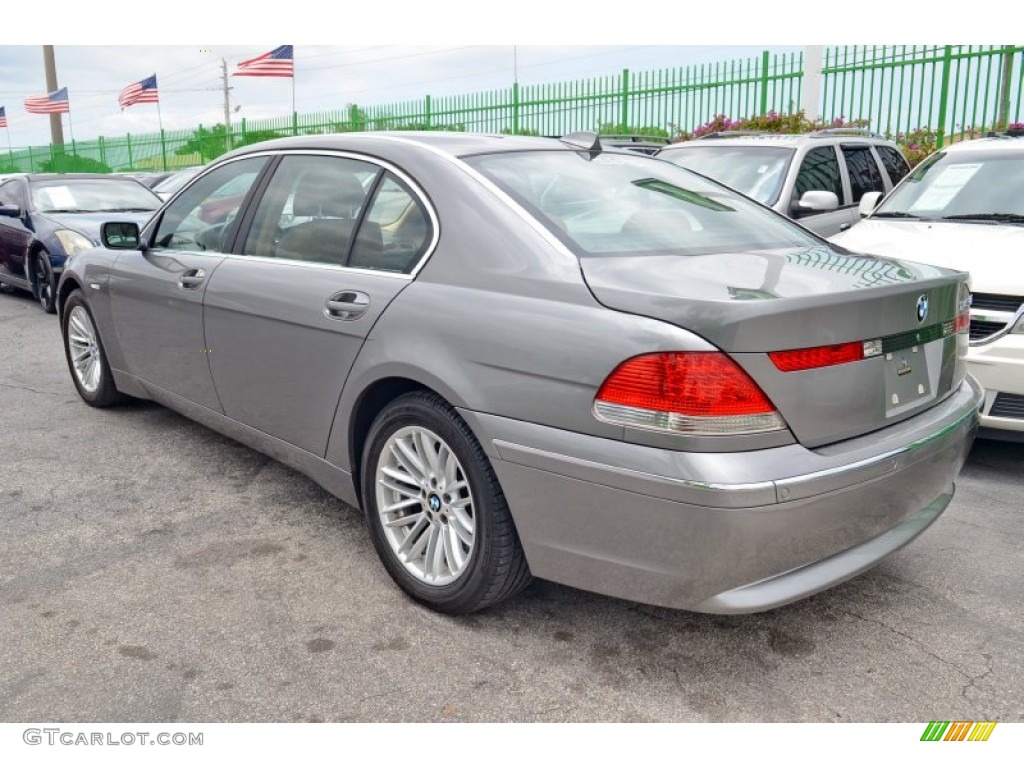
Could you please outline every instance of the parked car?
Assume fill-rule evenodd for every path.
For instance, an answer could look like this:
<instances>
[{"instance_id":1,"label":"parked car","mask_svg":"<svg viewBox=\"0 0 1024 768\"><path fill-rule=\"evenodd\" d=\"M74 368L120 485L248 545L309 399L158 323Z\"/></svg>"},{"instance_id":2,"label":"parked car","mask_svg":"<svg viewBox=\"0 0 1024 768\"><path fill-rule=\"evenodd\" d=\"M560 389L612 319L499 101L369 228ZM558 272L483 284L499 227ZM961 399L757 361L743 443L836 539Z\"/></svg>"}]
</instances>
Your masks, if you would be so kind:
<instances>
[{"instance_id":1,"label":"parked car","mask_svg":"<svg viewBox=\"0 0 1024 768\"><path fill-rule=\"evenodd\" d=\"M119 174L119 175L138 181L148 188L152 189L175 172L173 171L151 171L147 172L139 171L132 171Z\"/></svg>"},{"instance_id":2,"label":"parked car","mask_svg":"<svg viewBox=\"0 0 1024 768\"><path fill-rule=\"evenodd\" d=\"M841 246L876 255L914 259L970 272L972 296L968 368L987 391L981 422L985 436L1009 439L1024 440L1024 267L1021 256L1024 252L1024 132L1018 131L950 145L921 163L876 209L880 195L865 195L860 209L868 218L834 239Z\"/></svg>"},{"instance_id":3,"label":"parked car","mask_svg":"<svg viewBox=\"0 0 1024 768\"><path fill-rule=\"evenodd\" d=\"M152 187L155 194L165 201L180 189L203 168L200 166L177 170L169 174Z\"/></svg>"},{"instance_id":4,"label":"parked car","mask_svg":"<svg viewBox=\"0 0 1024 768\"><path fill-rule=\"evenodd\" d=\"M155 400L290 465L365 512L371 538L387 571L410 596L442 612L461 613L485 608L520 591L532 575L617 597L698 611L733 613L770 609L846 580L913 539L943 512L975 433L981 389L965 372L967 289L963 272L849 254L720 184L640 153L604 150L594 134L557 140L440 133L350 134L274 140L233 151L199 174L143 228L128 220L104 224L104 248L77 254L62 275L58 301L72 382L87 404L105 408L129 396ZM244 193L217 224L205 221L203 203L243 185Z\"/></svg>"},{"instance_id":5,"label":"parked car","mask_svg":"<svg viewBox=\"0 0 1024 768\"><path fill-rule=\"evenodd\" d=\"M97 174L18 174L0 181L0 283L29 291L47 312L54 313L57 281L68 256L99 244L99 227L103 221L112 217L143 224L162 202L139 182L126 178Z\"/></svg>"},{"instance_id":6,"label":"parked car","mask_svg":"<svg viewBox=\"0 0 1024 768\"><path fill-rule=\"evenodd\" d=\"M740 131L718 132L693 141L673 144L661 150L657 156L722 182L787 216L823 236L830 236L850 227L859 220L858 203L864 194L873 191L886 193L909 172L909 166L895 143L871 132L857 129L827 129L811 133L794 135L753 133Z\"/></svg>"}]
</instances>

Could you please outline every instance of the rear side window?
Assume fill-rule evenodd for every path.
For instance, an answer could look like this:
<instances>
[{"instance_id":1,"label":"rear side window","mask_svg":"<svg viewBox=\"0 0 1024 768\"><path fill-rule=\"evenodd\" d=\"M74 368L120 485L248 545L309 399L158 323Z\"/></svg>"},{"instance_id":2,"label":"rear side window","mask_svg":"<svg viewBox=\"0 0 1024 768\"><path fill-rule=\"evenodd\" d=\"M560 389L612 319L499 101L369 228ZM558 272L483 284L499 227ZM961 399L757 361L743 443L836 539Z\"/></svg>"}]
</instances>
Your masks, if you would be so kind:
<instances>
[{"instance_id":1,"label":"rear side window","mask_svg":"<svg viewBox=\"0 0 1024 768\"><path fill-rule=\"evenodd\" d=\"M289 155L282 159L258 206L243 252L248 255L344 265L358 223L379 171L376 165L354 159L311 155Z\"/></svg>"},{"instance_id":2,"label":"rear side window","mask_svg":"<svg viewBox=\"0 0 1024 768\"><path fill-rule=\"evenodd\" d=\"M427 215L422 205L403 182L391 173L387 173L377 189L366 216L359 230L348 265L355 268L407 273L411 271L424 252L430 240L431 229Z\"/></svg>"},{"instance_id":3,"label":"rear side window","mask_svg":"<svg viewBox=\"0 0 1024 768\"><path fill-rule=\"evenodd\" d=\"M875 191L884 192L884 186L878 166L868 146L843 146L842 151L845 158L850 179L852 203L856 204L866 192Z\"/></svg>"},{"instance_id":4,"label":"rear side window","mask_svg":"<svg viewBox=\"0 0 1024 768\"><path fill-rule=\"evenodd\" d=\"M839 165L834 147L818 147L808 152L801 165L795 184L795 203L808 191L829 191L835 193L838 199L842 204L843 196L842 184Z\"/></svg>"},{"instance_id":5,"label":"rear side window","mask_svg":"<svg viewBox=\"0 0 1024 768\"><path fill-rule=\"evenodd\" d=\"M904 157L898 150L891 147L883 146L876 146L875 148L879 155L893 185L896 185L910 170L909 165Z\"/></svg>"}]
</instances>

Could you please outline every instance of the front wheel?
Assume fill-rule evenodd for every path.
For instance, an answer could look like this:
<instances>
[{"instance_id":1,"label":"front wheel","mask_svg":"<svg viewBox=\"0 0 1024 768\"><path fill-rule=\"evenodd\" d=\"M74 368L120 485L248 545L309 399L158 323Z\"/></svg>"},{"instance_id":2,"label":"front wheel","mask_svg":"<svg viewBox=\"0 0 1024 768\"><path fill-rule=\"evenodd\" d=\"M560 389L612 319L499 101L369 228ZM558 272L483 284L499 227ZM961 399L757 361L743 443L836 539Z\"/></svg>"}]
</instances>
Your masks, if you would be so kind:
<instances>
[{"instance_id":1,"label":"front wheel","mask_svg":"<svg viewBox=\"0 0 1024 768\"><path fill-rule=\"evenodd\" d=\"M408 595L434 609L451 614L462 614L484 609L514 595L530 582L530 574L509 509L490 463L467 425L443 399L433 393L417 392L399 397L378 416L370 429L362 463L362 486L365 511L375 548L390 575Z\"/></svg>"},{"instance_id":2,"label":"front wheel","mask_svg":"<svg viewBox=\"0 0 1024 768\"><path fill-rule=\"evenodd\" d=\"M43 249L38 249L33 256L33 266L30 283L34 294L45 313L52 314L56 313L56 280L51 266L49 253Z\"/></svg>"},{"instance_id":3,"label":"front wheel","mask_svg":"<svg viewBox=\"0 0 1024 768\"><path fill-rule=\"evenodd\" d=\"M108 407L126 401L127 397L116 389L111 371L107 362L106 355L90 311L81 291L76 289L69 296L63 311L63 334L66 357L75 387L84 401L93 407Z\"/></svg>"}]
</instances>

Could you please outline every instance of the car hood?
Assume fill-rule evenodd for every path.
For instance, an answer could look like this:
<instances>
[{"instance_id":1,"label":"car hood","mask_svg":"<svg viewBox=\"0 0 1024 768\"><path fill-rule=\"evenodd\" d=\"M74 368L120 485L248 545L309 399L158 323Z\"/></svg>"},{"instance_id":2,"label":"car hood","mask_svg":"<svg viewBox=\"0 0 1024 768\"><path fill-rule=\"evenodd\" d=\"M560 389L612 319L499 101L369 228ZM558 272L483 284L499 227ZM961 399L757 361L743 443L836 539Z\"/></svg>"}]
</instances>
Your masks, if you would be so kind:
<instances>
[{"instance_id":1,"label":"car hood","mask_svg":"<svg viewBox=\"0 0 1024 768\"><path fill-rule=\"evenodd\" d=\"M140 228L151 218L155 211L139 212L123 212L111 211L109 212L87 213L47 213L41 214L59 228L63 227L81 233L97 244L100 242L100 230L103 223L114 221L136 222Z\"/></svg>"},{"instance_id":2,"label":"car hood","mask_svg":"<svg viewBox=\"0 0 1024 768\"><path fill-rule=\"evenodd\" d=\"M1024 227L983 223L908 221L869 219L859 223L846 232L832 237L831 241L858 252L937 265L970 273L970 283L973 291L981 293L1024 295Z\"/></svg>"}]
</instances>

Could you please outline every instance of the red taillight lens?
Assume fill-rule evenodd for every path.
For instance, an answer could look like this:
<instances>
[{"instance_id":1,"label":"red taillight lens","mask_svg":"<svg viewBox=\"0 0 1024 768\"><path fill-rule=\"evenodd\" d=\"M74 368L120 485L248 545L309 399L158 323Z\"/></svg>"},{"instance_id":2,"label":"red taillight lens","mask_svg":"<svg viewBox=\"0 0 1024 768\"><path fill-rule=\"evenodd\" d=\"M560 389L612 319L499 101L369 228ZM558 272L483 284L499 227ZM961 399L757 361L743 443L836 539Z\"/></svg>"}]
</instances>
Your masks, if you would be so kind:
<instances>
[{"instance_id":1,"label":"red taillight lens","mask_svg":"<svg viewBox=\"0 0 1024 768\"><path fill-rule=\"evenodd\" d=\"M626 361L617 367L602 385L595 399L595 413L603 420L618 424L662 431L696 434L729 434L767 431L785 428L784 423L771 402L756 383L728 356L721 352L677 353L645 354Z\"/></svg>"},{"instance_id":2,"label":"red taillight lens","mask_svg":"<svg viewBox=\"0 0 1024 768\"><path fill-rule=\"evenodd\" d=\"M769 357L780 371L787 372L817 368L852 362L864 359L864 342L854 342L811 348L781 351L769 353Z\"/></svg>"},{"instance_id":3,"label":"red taillight lens","mask_svg":"<svg viewBox=\"0 0 1024 768\"><path fill-rule=\"evenodd\" d=\"M954 333L959 333L967 331L970 326L970 315L969 311L964 311L956 316L954 320Z\"/></svg>"}]
</instances>

